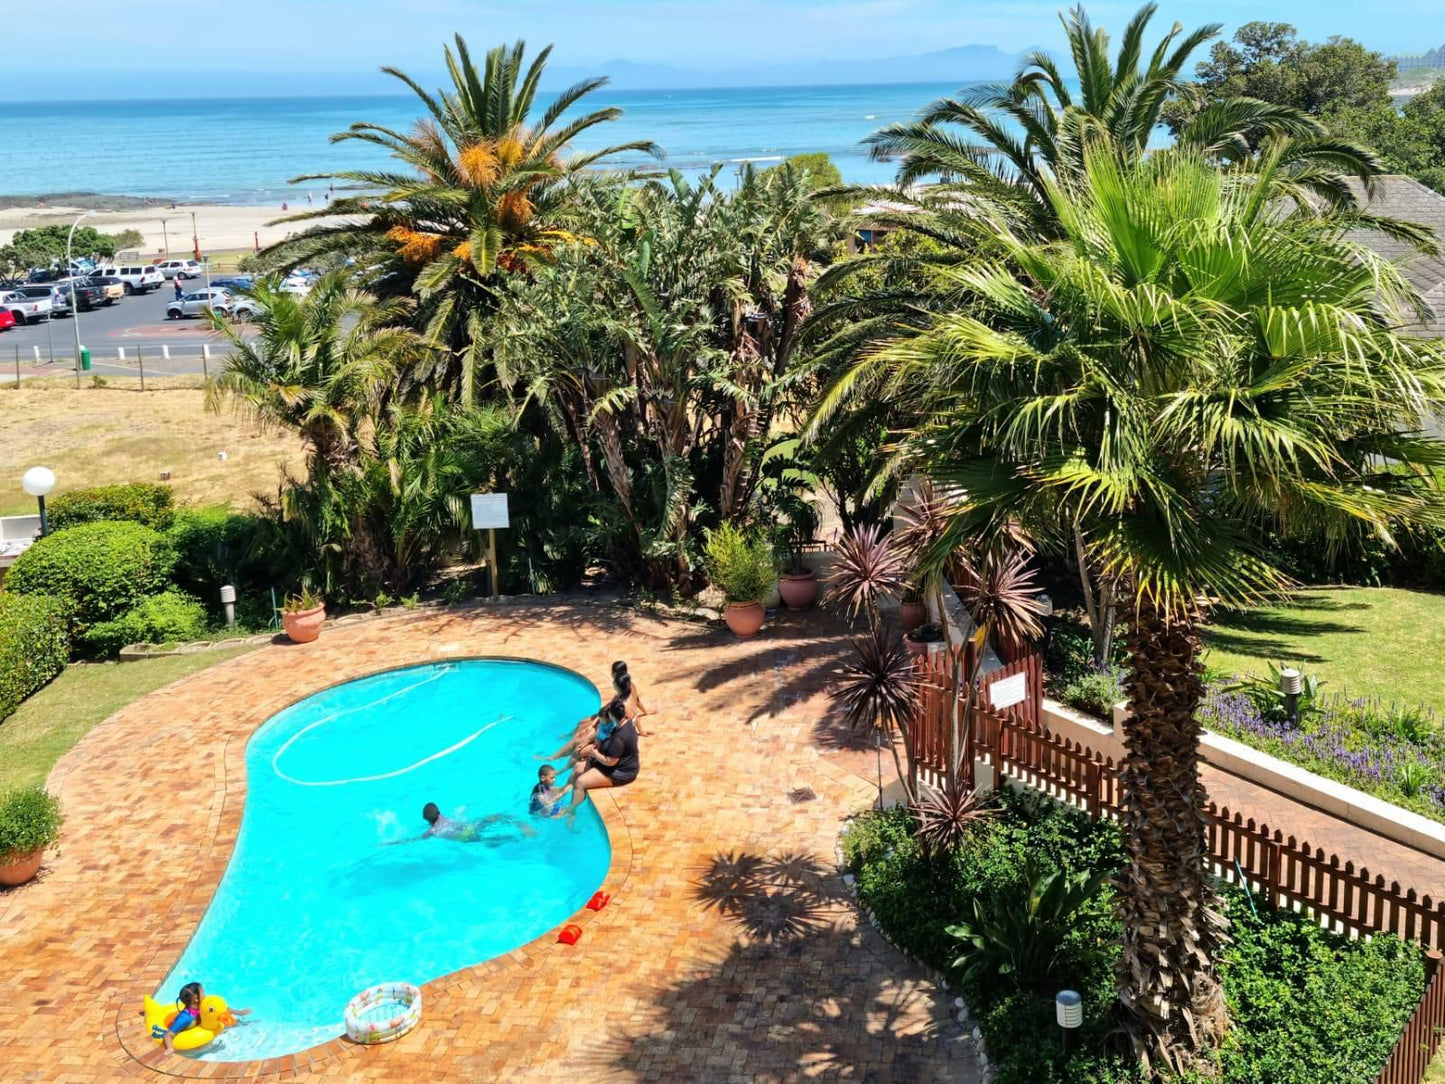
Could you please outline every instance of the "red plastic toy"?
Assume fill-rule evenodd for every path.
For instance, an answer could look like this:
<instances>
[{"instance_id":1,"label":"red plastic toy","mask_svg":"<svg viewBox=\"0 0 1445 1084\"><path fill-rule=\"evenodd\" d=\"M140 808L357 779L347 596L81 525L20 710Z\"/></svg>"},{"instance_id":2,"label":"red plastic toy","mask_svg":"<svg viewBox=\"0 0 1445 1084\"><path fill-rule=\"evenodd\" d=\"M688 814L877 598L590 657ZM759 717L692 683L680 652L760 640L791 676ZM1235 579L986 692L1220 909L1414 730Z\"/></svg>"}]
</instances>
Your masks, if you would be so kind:
<instances>
[{"instance_id":1,"label":"red plastic toy","mask_svg":"<svg viewBox=\"0 0 1445 1084\"><path fill-rule=\"evenodd\" d=\"M602 891L597 891L585 906L595 912L603 909L611 899L610 894Z\"/></svg>"},{"instance_id":2,"label":"red plastic toy","mask_svg":"<svg viewBox=\"0 0 1445 1084\"><path fill-rule=\"evenodd\" d=\"M575 945L582 935L582 931L580 927L575 924L566 924L559 933L558 942L569 945Z\"/></svg>"}]
</instances>

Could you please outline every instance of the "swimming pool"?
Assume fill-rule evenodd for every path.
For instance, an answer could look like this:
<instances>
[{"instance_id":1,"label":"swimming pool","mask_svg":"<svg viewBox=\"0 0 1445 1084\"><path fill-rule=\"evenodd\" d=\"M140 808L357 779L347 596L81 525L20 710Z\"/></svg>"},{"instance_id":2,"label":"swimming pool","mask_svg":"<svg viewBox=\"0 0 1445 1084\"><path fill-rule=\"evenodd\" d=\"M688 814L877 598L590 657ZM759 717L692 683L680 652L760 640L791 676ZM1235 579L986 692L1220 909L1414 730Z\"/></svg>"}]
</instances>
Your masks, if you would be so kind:
<instances>
[{"instance_id":1,"label":"swimming pool","mask_svg":"<svg viewBox=\"0 0 1445 1084\"><path fill-rule=\"evenodd\" d=\"M230 1028L195 1056L212 1061L242 1061L294 1053L342 1034L344 1006L357 992L379 982L402 981L420 984L512 950L549 930L581 907L602 882L610 864L610 843L590 801L574 824L527 817L527 804L539 764L534 755L555 751L579 718L598 710L598 691L575 673L538 663L506 660L466 660L390 671L325 690L275 715L255 732L246 750L247 798L240 833L224 877L192 940L154 997L172 1003L180 986L192 980L253 1013L247 1026ZM525 836L514 823L494 824L479 844L431 840L391 846L426 829L420 810L431 800L452 817L514 816L537 834Z\"/></svg>"}]
</instances>

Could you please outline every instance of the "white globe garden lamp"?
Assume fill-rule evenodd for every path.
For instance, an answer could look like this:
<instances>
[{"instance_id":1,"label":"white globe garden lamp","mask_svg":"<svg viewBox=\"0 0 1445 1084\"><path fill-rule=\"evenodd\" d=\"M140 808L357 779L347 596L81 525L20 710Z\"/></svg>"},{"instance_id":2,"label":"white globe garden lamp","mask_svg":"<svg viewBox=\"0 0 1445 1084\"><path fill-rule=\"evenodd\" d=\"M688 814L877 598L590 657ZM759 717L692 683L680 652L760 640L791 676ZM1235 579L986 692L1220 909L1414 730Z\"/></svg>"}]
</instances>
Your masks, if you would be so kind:
<instances>
[{"instance_id":1,"label":"white globe garden lamp","mask_svg":"<svg viewBox=\"0 0 1445 1084\"><path fill-rule=\"evenodd\" d=\"M55 489L56 479L54 473L48 467L36 466L27 470L22 477L22 487L26 493L37 498L38 502L42 537L48 534L48 522L45 503L45 498Z\"/></svg>"}]
</instances>

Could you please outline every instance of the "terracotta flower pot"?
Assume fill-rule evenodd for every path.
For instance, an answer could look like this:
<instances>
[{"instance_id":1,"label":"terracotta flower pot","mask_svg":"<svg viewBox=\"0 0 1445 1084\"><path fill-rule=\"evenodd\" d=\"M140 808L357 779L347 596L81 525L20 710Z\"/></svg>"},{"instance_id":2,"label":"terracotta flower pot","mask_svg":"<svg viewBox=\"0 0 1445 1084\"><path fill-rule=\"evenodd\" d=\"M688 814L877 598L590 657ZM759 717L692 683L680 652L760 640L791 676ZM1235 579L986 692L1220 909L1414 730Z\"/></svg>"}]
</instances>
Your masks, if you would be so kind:
<instances>
[{"instance_id":1,"label":"terracotta flower pot","mask_svg":"<svg viewBox=\"0 0 1445 1084\"><path fill-rule=\"evenodd\" d=\"M282 628L289 639L296 643L307 643L317 640L326 617L325 606L321 604L312 609L293 613L282 612Z\"/></svg>"},{"instance_id":2,"label":"terracotta flower pot","mask_svg":"<svg viewBox=\"0 0 1445 1084\"><path fill-rule=\"evenodd\" d=\"M788 609L801 610L810 608L817 601L818 585L815 572L811 568L797 572L785 572L780 579L779 588L783 601Z\"/></svg>"},{"instance_id":3,"label":"terracotta flower pot","mask_svg":"<svg viewBox=\"0 0 1445 1084\"><path fill-rule=\"evenodd\" d=\"M926 605L922 602L910 602L906 601L900 603L899 616L902 631L906 633L922 625L926 619Z\"/></svg>"},{"instance_id":4,"label":"terracotta flower pot","mask_svg":"<svg viewBox=\"0 0 1445 1084\"><path fill-rule=\"evenodd\" d=\"M724 619L731 631L738 637L749 637L758 633L764 621L765 611L762 605L756 602L742 603L729 602L725 608Z\"/></svg>"},{"instance_id":5,"label":"terracotta flower pot","mask_svg":"<svg viewBox=\"0 0 1445 1084\"><path fill-rule=\"evenodd\" d=\"M11 887L23 885L35 877L42 863L43 848L39 848L27 853L12 853L0 857L0 886Z\"/></svg>"}]
</instances>

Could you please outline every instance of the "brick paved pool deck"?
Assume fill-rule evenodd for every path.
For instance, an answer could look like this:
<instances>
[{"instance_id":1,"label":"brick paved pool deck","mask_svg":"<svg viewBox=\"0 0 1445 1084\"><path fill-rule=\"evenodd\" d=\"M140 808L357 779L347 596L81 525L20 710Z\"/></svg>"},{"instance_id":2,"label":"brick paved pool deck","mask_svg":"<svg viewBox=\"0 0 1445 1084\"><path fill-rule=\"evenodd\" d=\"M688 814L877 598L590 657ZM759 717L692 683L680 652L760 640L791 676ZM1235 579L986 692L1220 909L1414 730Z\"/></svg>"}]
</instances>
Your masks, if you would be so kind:
<instances>
[{"instance_id":1,"label":"brick paved pool deck","mask_svg":"<svg viewBox=\"0 0 1445 1084\"><path fill-rule=\"evenodd\" d=\"M0 1079L51 1084L175 1076L276 1081L325 1078L405 1082L521 1080L977 1081L974 1044L950 1021L935 985L856 917L834 868L834 844L844 818L869 804L875 789L849 768L871 769L872 754L850 746L823 691L847 641L822 614L785 615L755 640L606 606L532 604L412 613L328 630L315 645L270 645L177 682L121 710L65 755L50 778L68 814L62 841L35 883L0 895ZM574 668L602 686L613 658L625 658L652 708L639 781L598 801L614 847L609 906L589 919L577 947L555 945L555 932L502 958L427 984L422 1025L398 1042L368 1049L337 1041L293 1057L232 1066L165 1055L145 1039L139 1004L175 961L203 914L230 856L245 803L244 746L253 730L281 707L337 682L391 667L473 654L534 658Z\"/></svg>"}]
</instances>

